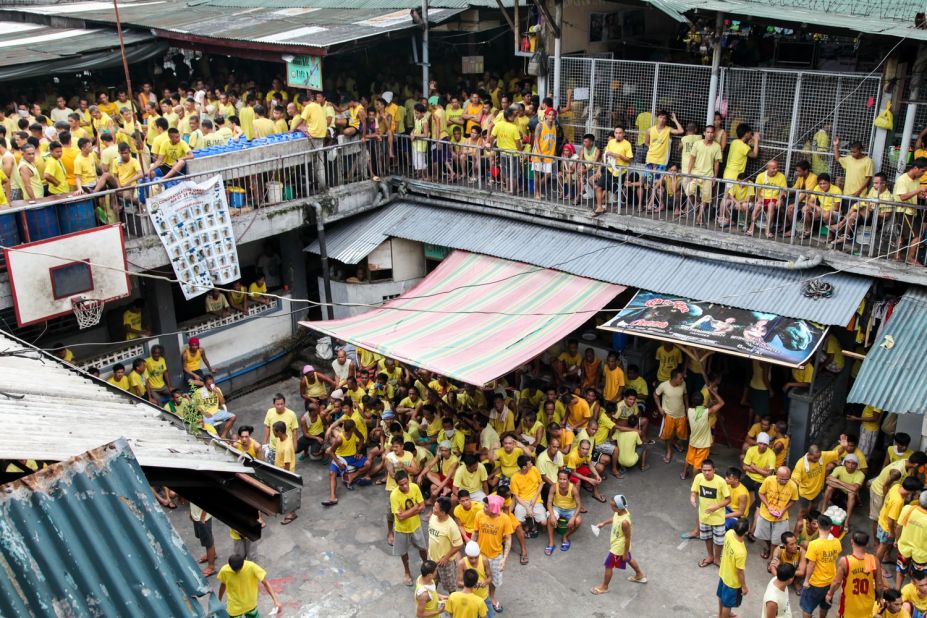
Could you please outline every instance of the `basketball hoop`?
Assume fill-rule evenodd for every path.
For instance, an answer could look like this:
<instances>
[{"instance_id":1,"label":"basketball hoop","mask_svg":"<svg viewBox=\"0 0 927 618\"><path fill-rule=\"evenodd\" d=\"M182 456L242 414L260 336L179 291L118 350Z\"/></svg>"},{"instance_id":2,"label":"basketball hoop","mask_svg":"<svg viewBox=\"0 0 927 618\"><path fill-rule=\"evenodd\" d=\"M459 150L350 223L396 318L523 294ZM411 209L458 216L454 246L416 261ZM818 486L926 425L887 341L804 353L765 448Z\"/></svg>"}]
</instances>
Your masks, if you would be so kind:
<instances>
[{"instance_id":1,"label":"basketball hoop","mask_svg":"<svg viewBox=\"0 0 927 618\"><path fill-rule=\"evenodd\" d=\"M78 323L79 328L82 329L98 324L101 318L104 305L104 301L99 299L93 299L77 296L72 299L72 308Z\"/></svg>"}]
</instances>

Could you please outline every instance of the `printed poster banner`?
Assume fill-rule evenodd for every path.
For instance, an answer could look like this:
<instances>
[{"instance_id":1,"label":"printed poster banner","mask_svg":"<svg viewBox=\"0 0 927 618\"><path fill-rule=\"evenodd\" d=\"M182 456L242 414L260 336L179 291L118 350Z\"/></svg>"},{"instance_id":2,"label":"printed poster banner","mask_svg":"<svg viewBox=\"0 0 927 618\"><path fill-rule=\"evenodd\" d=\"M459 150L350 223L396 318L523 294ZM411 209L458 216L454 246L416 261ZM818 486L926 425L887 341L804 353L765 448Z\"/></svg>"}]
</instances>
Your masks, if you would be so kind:
<instances>
[{"instance_id":1,"label":"printed poster banner","mask_svg":"<svg viewBox=\"0 0 927 618\"><path fill-rule=\"evenodd\" d=\"M204 182L183 181L169 189L147 199L147 206L153 226L170 258L174 271L186 299L191 299L201 295L217 285L228 284L240 278L240 270L236 244L222 177L218 175Z\"/></svg>"},{"instance_id":2,"label":"printed poster banner","mask_svg":"<svg viewBox=\"0 0 927 618\"><path fill-rule=\"evenodd\" d=\"M801 366L811 358L827 332L826 328L811 322L785 317L770 313L740 309L640 290L625 308L600 328L607 330L629 333L762 360L792 367Z\"/></svg>"}]
</instances>

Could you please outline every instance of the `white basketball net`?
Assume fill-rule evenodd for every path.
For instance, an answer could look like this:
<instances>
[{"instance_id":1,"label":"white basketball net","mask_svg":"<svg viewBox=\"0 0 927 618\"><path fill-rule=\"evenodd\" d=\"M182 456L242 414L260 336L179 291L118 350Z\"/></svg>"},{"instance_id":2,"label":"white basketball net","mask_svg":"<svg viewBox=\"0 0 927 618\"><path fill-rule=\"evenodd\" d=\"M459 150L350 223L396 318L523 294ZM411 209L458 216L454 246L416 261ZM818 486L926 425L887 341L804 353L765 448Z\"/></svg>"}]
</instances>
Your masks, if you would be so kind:
<instances>
[{"instance_id":1,"label":"white basketball net","mask_svg":"<svg viewBox=\"0 0 927 618\"><path fill-rule=\"evenodd\" d=\"M82 329L98 324L101 318L104 306L104 301L99 299L92 299L80 297L76 297L72 299L72 308L78 323L79 328Z\"/></svg>"}]
</instances>

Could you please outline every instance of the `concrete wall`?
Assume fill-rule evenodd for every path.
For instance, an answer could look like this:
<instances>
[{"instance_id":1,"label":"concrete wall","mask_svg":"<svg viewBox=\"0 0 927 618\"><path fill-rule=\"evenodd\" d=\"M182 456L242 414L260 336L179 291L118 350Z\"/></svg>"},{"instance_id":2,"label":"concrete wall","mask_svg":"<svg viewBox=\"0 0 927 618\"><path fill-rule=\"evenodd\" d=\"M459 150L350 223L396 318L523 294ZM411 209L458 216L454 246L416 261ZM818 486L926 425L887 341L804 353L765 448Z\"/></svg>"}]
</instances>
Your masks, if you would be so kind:
<instances>
[{"instance_id":1,"label":"concrete wall","mask_svg":"<svg viewBox=\"0 0 927 618\"><path fill-rule=\"evenodd\" d=\"M388 240L391 244L393 265L392 270L394 281L402 281L422 278L426 273L426 263L424 255L424 248L422 243L396 238Z\"/></svg>"},{"instance_id":2,"label":"concrete wall","mask_svg":"<svg viewBox=\"0 0 927 618\"><path fill-rule=\"evenodd\" d=\"M368 312L374 306L382 304L385 297L391 297L401 294L415 286L422 278L415 278L403 281L387 281L371 283L352 284L336 281L331 282L333 302L340 304L333 309L335 319L353 316ZM320 296L323 302L327 302L324 291L323 279L319 277L317 282ZM352 303L364 305L355 307L342 305Z\"/></svg>"}]
</instances>

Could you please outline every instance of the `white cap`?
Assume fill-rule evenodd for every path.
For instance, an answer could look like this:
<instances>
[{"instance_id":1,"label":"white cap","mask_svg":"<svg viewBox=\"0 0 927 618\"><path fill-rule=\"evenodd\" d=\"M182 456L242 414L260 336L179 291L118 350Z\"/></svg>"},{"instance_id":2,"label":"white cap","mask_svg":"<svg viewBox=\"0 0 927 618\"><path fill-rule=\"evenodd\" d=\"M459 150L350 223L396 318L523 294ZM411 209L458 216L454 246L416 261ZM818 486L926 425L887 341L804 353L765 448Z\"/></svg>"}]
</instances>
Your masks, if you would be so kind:
<instances>
[{"instance_id":1,"label":"white cap","mask_svg":"<svg viewBox=\"0 0 927 618\"><path fill-rule=\"evenodd\" d=\"M387 103L388 104L392 102L394 96L393 92L389 91L386 91L382 93L382 97Z\"/></svg>"},{"instance_id":2,"label":"white cap","mask_svg":"<svg viewBox=\"0 0 927 618\"><path fill-rule=\"evenodd\" d=\"M757 436L756 440L758 444L764 444L769 445L771 440L769 434L765 432L760 432Z\"/></svg>"},{"instance_id":3,"label":"white cap","mask_svg":"<svg viewBox=\"0 0 927 618\"><path fill-rule=\"evenodd\" d=\"M854 463L859 464L859 462L858 457L854 454L849 454L844 457L844 463L848 462L849 461Z\"/></svg>"},{"instance_id":4,"label":"white cap","mask_svg":"<svg viewBox=\"0 0 927 618\"><path fill-rule=\"evenodd\" d=\"M343 400L344 398L344 393L342 389L337 389L333 391L332 391L330 395L330 398L336 400Z\"/></svg>"},{"instance_id":5,"label":"white cap","mask_svg":"<svg viewBox=\"0 0 927 618\"><path fill-rule=\"evenodd\" d=\"M476 541L468 541L465 547L465 555L472 558L480 555L480 547Z\"/></svg>"},{"instance_id":6,"label":"white cap","mask_svg":"<svg viewBox=\"0 0 927 618\"><path fill-rule=\"evenodd\" d=\"M616 507L622 510L627 510L628 502L625 496L621 494L616 494L618 495L613 496L613 502Z\"/></svg>"}]
</instances>

